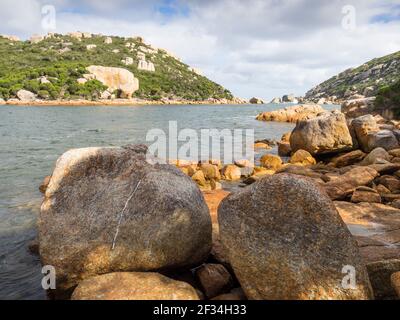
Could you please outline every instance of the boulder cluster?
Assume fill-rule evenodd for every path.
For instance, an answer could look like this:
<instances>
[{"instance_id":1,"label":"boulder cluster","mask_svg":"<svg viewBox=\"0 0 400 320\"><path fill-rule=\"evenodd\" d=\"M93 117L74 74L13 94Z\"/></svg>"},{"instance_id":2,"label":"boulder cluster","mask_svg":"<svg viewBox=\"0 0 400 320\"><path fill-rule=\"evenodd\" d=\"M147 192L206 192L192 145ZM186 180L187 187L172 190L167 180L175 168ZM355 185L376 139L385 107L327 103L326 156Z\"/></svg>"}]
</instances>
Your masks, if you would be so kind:
<instances>
[{"instance_id":1,"label":"boulder cluster","mask_svg":"<svg viewBox=\"0 0 400 320\"><path fill-rule=\"evenodd\" d=\"M56 298L88 299L151 299L209 299L224 300L265 299L321 300L330 299L395 299L399 292L400 246L400 148L398 140L398 123L369 115L351 119L336 111L298 122L293 132L284 135L277 149L285 151L285 157L268 153L262 156L257 166L247 159L224 165L216 160L194 162L179 160L163 165L147 154L146 146L130 146L119 148L90 148L67 151L58 161L52 176L46 179L40 189L45 195L39 221L39 251L42 263L56 267L57 283ZM240 187L232 194L222 189L226 180ZM257 143L268 149L270 141L261 141ZM348 283L348 271L356 277Z\"/></svg>"}]
</instances>

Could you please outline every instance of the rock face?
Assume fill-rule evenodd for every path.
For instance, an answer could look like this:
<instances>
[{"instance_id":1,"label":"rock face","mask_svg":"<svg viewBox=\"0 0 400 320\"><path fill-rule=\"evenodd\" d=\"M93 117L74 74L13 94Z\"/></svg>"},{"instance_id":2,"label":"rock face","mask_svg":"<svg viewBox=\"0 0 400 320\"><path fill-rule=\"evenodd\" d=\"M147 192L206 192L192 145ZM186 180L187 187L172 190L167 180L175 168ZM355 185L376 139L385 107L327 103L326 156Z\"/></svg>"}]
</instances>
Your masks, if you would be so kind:
<instances>
[{"instance_id":1,"label":"rock face","mask_svg":"<svg viewBox=\"0 0 400 320\"><path fill-rule=\"evenodd\" d=\"M372 263L367 266L372 285L377 299L396 299L397 295L395 288L393 288L391 280L391 276L396 272L400 271L400 259L393 259L391 260L381 261Z\"/></svg>"},{"instance_id":2,"label":"rock face","mask_svg":"<svg viewBox=\"0 0 400 320\"><path fill-rule=\"evenodd\" d=\"M225 180L230 181L236 181L240 180L241 176L241 172L240 168L234 165L226 165L222 170L222 174Z\"/></svg>"},{"instance_id":3,"label":"rock face","mask_svg":"<svg viewBox=\"0 0 400 320\"><path fill-rule=\"evenodd\" d=\"M103 83L104 85L108 86L110 91L121 90L123 96L127 98L131 98L133 93L139 89L139 80L129 71L125 69L99 66L91 66L87 68L90 73L94 75L96 79Z\"/></svg>"},{"instance_id":4,"label":"rock face","mask_svg":"<svg viewBox=\"0 0 400 320\"><path fill-rule=\"evenodd\" d=\"M262 113L258 115L256 119L262 121L270 121L283 122L296 123L297 121L315 118L321 113L326 112L321 106L317 105L297 105L275 111Z\"/></svg>"},{"instance_id":5,"label":"rock face","mask_svg":"<svg viewBox=\"0 0 400 320\"><path fill-rule=\"evenodd\" d=\"M154 273L123 273L112 273L91 278L84 281L76 288L72 296L72 300L199 300L196 290L187 283L173 280L166 277L160 274Z\"/></svg>"},{"instance_id":6,"label":"rock face","mask_svg":"<svg viewBox=\"0 0 400 320\"><path fill-rule=\"evenodd\" d=\"M33 93L29 91L25 90L19 90L17 93L17 97L22 101L32 101L36 100L36 95Z\"/></svg>"},{"instance_id":7,"label":"rock face","mask_svg":"<svg viewBox=\"0 0 400 320\"><path fill-rule=\"evenodd\" d=\"M353 140L346 122L345 116L340 113L334 112L332 113L325 113L313 119L301 121L299 121L291 135L290 140L291 147L293 152L300 150L304 150L314 155L330 153L336 153L353 149Z\"/></svg>"},{"instance_id":8,"label":"rock face","mask_svg":"<svg viewBox=\"0 0 400 320\"><path fill-rule=\"evenodd\" d=\"M209 254L211 247L211 219L203 196L195 183L178 169L169 165L150 164L146 159L150 159L144 146L129 146L124 148L93 148L72 150L62 155L58 161L45 195L39 221L39 235L41 260L46 265L53 265L57 271L57 288L61 290L70 288L82 280L100 274L121 271L150 271L199 264Z\"/></svg>"},{"instance_id":9,"label":"rock face","mask_svg":"<svg viewBox=\"0 0 400 320\"><path fill-rule=\"evenodd\" d=\"M230 195L223 201L218 210L221 240L228 251L229 260L244 291L249 299L266 299L276 300L287 299L302 300L325 299L372 299L372 293L366 270L361 260L356 243L343 222L333 204L324 192L309 179L286 174L279 174L261 180L239 192ZM344 289L342 285L344 276L342 267L352 265L356 270L357 281L354 289Z\"/></svg>"},{"instance_id":10,"label":"rock face","mask_svg":"<svg viewBox=\"0 0 400 320\"><path fill-rule=\"evenodd\" d=\"M263 100L259 98L254 97L252 98L248 101L252 104L264 104Z\"/></svg>"}]
</instances>

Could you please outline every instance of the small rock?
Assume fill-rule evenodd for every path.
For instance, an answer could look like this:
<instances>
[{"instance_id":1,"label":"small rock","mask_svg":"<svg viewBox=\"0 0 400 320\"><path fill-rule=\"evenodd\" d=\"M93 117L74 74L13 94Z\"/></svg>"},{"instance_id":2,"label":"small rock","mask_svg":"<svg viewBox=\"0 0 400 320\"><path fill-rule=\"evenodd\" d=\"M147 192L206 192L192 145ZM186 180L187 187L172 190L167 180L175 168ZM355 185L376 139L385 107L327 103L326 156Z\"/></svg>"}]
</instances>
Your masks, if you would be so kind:
<instances>
[{"instance_id":1,"label":"small rock","mask_svg":"<svg viewBox=\"0 0 400 320\"><path fill-rule=\"evenodd\" d=\"M209 180L213 180L217 181L221 180L221 175L218 167L214 165L210 164L203 163L200 167L201 171L204 173L205 179Z\"/></svg>"},{"instance_id":2,"label":"small rock","mask_svg":"<svg viewBox=\"0 0 400 320\"><path fill-rule=\"evenodd\" d=\"M46 176L43 181L39 187L39 191L43 194L45 194L48 186L50 182L51 178L51 176Z\"/></svg>"},{"instance_id":3,"label":"small rock","mask_svg":"<svg viewBox=\"0 0 400 320\"><path fill-rule=\"evenodd\" d=\"M392 274L391 278L391 282L392 286L396 292L399 299L400 297L400 272L395 272L397 273Z\"/></svg>"},{"instance_id":4,"label":"small rock","mask_svg":"<svg viewBox=\"0 0 400 320\"><path fill-rule=\"evenodd\" d=\"M233 282L232 276L230 274L224 266L220 264L206 264L196 271L196 275L203 290L206 296L210 299L215 297L220 294L228 291L232 288Z\"/></svg>"},{"instance_id":5,"label":"small rock","mask_svg":"<svg viewBox=\"0 0 400 320\"><path fill-rule=\"evenodd\" d=\"M28 248L29 252L33 254L34 255L39 255L40 251L39 246L39 241L37 238L33 240L29 243Z\"/></svg>"},{"instance_id":6,"label":"small rock","mask_svg":"<svg viewBox=\"0 0 400 320\"><path fill-rule=\"evenodd\" d=\"M331 162L334 167L340 168L352 165L357 163L361 161L365 158L366 154L360 150L356 150L351 152L340 155L332 159Z\"/></svg>"},{"instance_id":7,"label":"small rock","mask_svg":"<svg viewBox=\"0 0 400 320\"><path fill-rule=\"evenodd\" d=\"M386 176L379 177L376 181L377 183L382 185L389 189L392 192L400 191L400 180L393 176L385 175Z\"/></svg>"},{"instance_id":8,"label":"small rock","mask_svg":"<svg viewBox=\"0 0 400 320\"><path fill-rule=\"evenodd\" d=\"M235 165L241 168L252 167L254 167L254 163L253 165L249 160L245 159L241 159L243 160L237 160L235 161Z\"/></svg>"},{"instance_id":9,"label":"small rock","mask_svg":"<svg viewBox=\"0 0 400 320\"><path fill-rule=\"evenodd\" d=\"M198 186L203 186L203 187L207 185L206 179L204 174L203 171L200 170L198 171L191 176L192 180L196 182Z\"/></svg>"},{"instance_id":10,"label":"small rock","mask_svg":"<svg viewBox=\"0 0 400 320\"><path fill-rule=\"evenodd\" d=\"M400 156L400 149L394 149L389 151L389 155L391 155L391 156L399 158Z\"/></svg>"},{"instance_id":11,"label":"small rock","mask_svg":"<svg viewBox=\"0 0 400 320\"><path fill-rule=\"evenodd\" d=\"M366 202L371 203L381 203L382 201L381 197L375 190L371 189L369 189L373 191L365 191L360 188L355 190L352 196L351 201L351 202L356 203Z\"/></svg>"},{"instance_id":12,"label":"small rock","mask_svg":"<svg viewBox=\"0 0 400 320\"><path fill-rule=\"evenodd\" d=\"M260 159L261 165L265 168L273 170L275 170L275 171L281 168L283 164L283 163L282 159L278 156L269 154L266 154Z\"/></svg>"},{"instance_id":13,"label":"small rock","mask_svg":"<svg viewBox=\"0 0 400 320\"><path fill-rule=\"evenodd\" d=\"M289 157L291 155L292 151L291 147L289 142L278 142L278 152L279 156L284 157Z\"/></svg>"},{"instance_id":14,"label":"small rock","mask_svg":"<svg viewBox=\"0 0 400 320\"><path fill-rule=\"evenodd\" d=\"M310 153L304 150L297 150L292 156L290 160L290 163L296 165L300 165L304 166L311 165L315 165L316 163L316 161Z\"/></svg>"},{"instance_id":15,"label":"small rock","mask_svg":"<svg viewBox=\"0 0 400 320\"><path fill-rule=\"evenodd\" d=\"M223 188L221 183L214 180L211 180L210 183L211 189L214 190L222 190Z\"/></svg>"},{"instance_id":16,"label":"small rock","mask_svg":"<svg viewBox=\"0 0 400 320\"><path fill-rule=\"evenodd\" d=\"M237 181L241 179L241 173L242 175L240 168L235 165L226 165L222 170L222 174L225 180L230 181Z\"/></svg>"},{"instance_id":17,"label":"small rock","mask_svg":"<svg viewBox=\"0 0 400 320\"><path fill-rule=\"evenodd\" d=\"M173 280L157 273L123 272L119 273L112 273L98 276L82 281L75 290L72 296L71 300L162 300L199 300L199 297L195 289L187 283Z\"/></svg>"},{"instance_id":18,"label":"small rock","mask_svg":"<svg viewBox=\"0 0 400 320\"><path fill-rule=\"evenodd\" d=\"M397 297L397 294L391 283L391 275L400 271L400 259L393 259L389 260L374 262L367 265L368 274L373 288L376 299L393 299Z\"/></svg>"},{"instance_id":19,"label":"small rock","mask_svg":"<svg viewBox=\"0 0 400 320\"><path fill-rule=\"evenodd\" d=\"M332 200L344 199L345 198L353 193L357 187L369 185L375 178L379 175L377 171L371 168L367 167L355 167L346 173L342 175L337 179L326 183L324 187L326 191Z\"/></svg>"},{"instance_id":20,"label":"small rock","mask_svg":"<svg viewBox=\"0 0 400 320\"><path fill-rule=\"evenodd\" d=\"M240 167L241 175L241 176L246 178L252 176L254 172L254 168L252 167L242 167L241 169Z\"/></svg>"},{"instance_id":21,"label":"small rock","mask_svg":"<svg viewBox=\"0 0 400 320\"><path fill-rule=\"evenodd\" d=\"M283 134L282 139L281 137L281 142L285 142L290 143L291 132L290 132Z\"/></svg>"}]
</instances>

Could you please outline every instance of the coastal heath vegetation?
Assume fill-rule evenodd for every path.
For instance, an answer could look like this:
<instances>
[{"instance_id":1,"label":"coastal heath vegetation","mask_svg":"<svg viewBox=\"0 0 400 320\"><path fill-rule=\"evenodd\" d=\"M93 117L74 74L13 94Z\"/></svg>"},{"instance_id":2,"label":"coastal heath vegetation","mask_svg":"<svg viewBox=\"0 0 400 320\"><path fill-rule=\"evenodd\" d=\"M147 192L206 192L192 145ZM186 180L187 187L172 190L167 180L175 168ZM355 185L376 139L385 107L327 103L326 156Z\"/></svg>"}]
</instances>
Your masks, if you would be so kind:
<instances>
[{"instance_id":1,"label":"coastal heath vegetation","mask_svg":"<svg viewBox=\"0 0 400 320\"><path fill-rule=\"evenodd\" d=\"M139 79L139 88L134 97L150 100L171 99L184 99L192 101L201 101L209 99L233 99L232 95L228 90L199 74L189 66L163 49L153 48L138 37L127 38L114 36L93 35L89 38L76 38L70 35L52 34L39 41L11 41L4 37L0 37L0 97L6 100L16 98L16 94L19 90L24 89L34 93L41 99L45 100L66 99L81 99L96 100L106 88L102 83L96 80L91 80L81 85L76 81L88 73L86 67L93 65L124 68L133 73L135 77ZM155 64L155 72L137 69L142 51L146 51L145 59ZM132 58L132 63L128 65L123 61L127 58ZM112 43L106 43L105 38L112 38ZM114 92L117 98L119 92Z\"/></svg>"}]
</instances>

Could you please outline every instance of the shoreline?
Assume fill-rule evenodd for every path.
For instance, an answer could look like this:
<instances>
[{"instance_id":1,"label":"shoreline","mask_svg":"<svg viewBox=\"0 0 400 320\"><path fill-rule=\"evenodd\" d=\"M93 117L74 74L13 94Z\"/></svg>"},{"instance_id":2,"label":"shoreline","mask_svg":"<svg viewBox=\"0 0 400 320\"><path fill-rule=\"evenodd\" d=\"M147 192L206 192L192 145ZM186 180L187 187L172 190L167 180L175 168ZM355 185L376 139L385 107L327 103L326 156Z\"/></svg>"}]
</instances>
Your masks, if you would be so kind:
<instances>
[{"instance_id":1,"label":"shoreline","mask_svg":"<svg viewBox=\"0 0 400 320\"><path fill-rule=\"evenodd\" d=\"M19 101L14 100L10 101L5 101L4 103L0 103L0 106L138 106L161 105L169 106L170 105L245 105L249 103L228 100L226 101L184 101L178 100L158 101L135 99L116 99L114 100L99 100L95 101L85 100L53 100Z\"/></svg>"}]
</instances>

